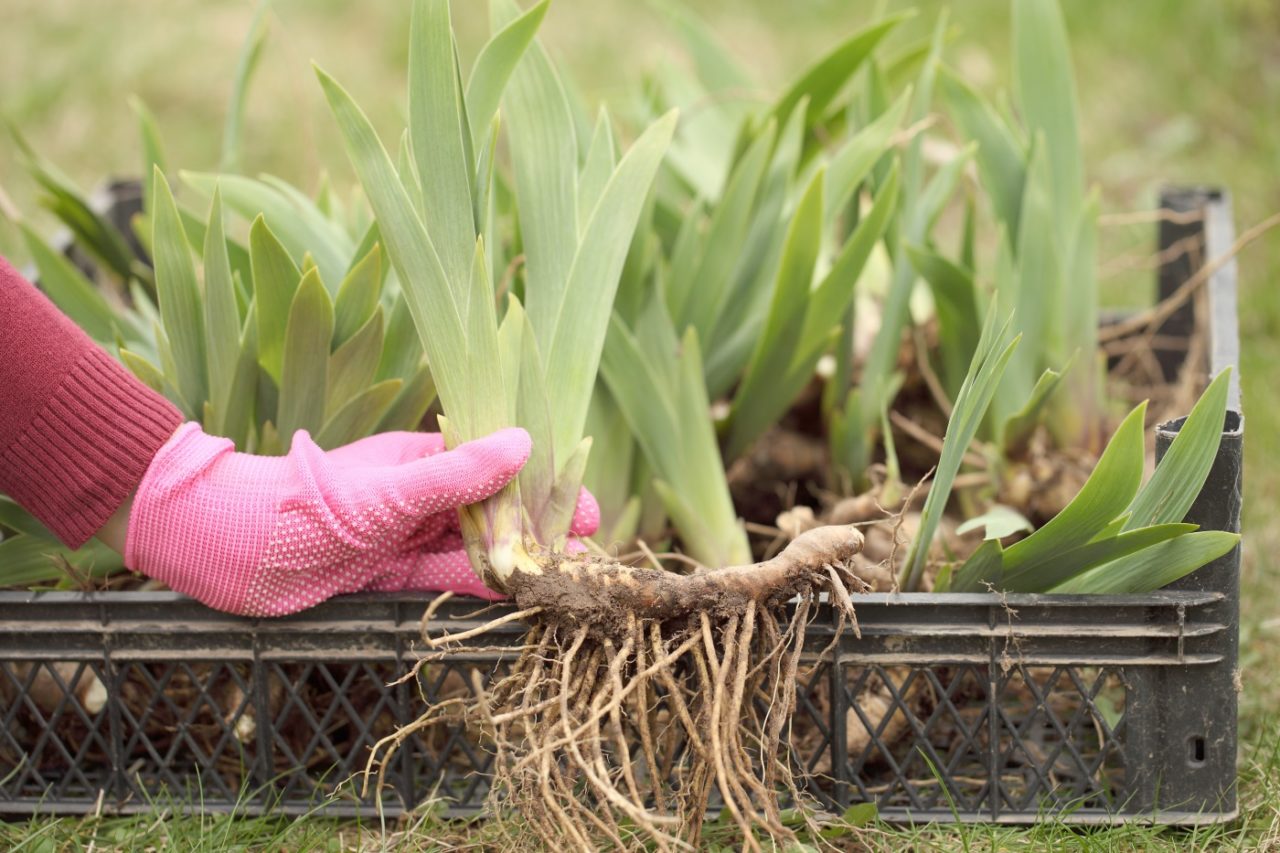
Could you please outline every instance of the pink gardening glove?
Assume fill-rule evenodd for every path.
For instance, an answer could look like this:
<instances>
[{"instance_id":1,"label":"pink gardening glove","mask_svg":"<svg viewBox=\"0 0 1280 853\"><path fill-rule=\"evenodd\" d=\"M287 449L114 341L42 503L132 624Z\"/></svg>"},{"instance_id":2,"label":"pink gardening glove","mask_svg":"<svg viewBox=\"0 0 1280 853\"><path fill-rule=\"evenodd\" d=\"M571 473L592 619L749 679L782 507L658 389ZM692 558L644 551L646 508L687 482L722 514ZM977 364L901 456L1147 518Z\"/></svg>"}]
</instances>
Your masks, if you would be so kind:
<instances>
[{"instance_id":1,"label":"pink gardening glove","mask_svg":"<svg viewBox=\"0 0 1280 853\"><path fill-rule=\"evenodd\" d=\"M506 429L446 452L439 434L399 432L376 435L325 453L302 431L297 431L287 457L265 457L235 452L231 440L206 435L195 422L180 426L152 461L137 492L130 515L125 554L125 564L215 608L244 615L282 615L302 610L337 594L366 590L456 591L491 599L502 597L486 588L472 571L457 529L456 508L493 495L516 475L529 456L529 436L519 428ZM598 507L584 489L574 521L574 534L590 535L598 525Z\"/></svg>"}]
</instances>

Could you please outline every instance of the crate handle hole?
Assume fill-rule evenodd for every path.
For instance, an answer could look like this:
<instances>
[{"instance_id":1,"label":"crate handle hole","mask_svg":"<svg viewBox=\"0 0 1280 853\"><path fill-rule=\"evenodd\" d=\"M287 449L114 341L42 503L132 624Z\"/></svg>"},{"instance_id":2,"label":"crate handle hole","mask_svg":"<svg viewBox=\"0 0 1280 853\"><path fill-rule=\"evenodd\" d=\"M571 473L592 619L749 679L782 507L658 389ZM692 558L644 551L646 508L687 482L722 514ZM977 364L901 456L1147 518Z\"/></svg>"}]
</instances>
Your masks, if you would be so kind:
<instances>
[{"instance_id":1,"label":"crate handle hole","mask_svg":"<svg viewBox=\"0 0 1280 853\"><path fill-rule=\"evenodd\" d=\"M1201 766L1205 763L1206 757L1206 744L1204 736L1194 736L1188 739L1188 764L1195 767Z\"/></svg>"}]
</instances>

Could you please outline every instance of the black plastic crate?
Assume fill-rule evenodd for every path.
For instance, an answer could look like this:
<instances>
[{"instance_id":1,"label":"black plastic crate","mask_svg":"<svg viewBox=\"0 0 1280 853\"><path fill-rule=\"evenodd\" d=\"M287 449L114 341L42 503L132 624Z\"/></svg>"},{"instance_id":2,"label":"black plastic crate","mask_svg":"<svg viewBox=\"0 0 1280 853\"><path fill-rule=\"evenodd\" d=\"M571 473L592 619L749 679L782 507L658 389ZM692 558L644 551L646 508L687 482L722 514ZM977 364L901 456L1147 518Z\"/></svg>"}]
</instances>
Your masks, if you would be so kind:
<instances>
[{"instance_id":1,"label":"black plastic crate","mask_svg":"<svg viewBox=\"0 0 1280 853\"><path fill-rule=\"evenodd\" d=\"M1238 549L1170 588L1150 595L1109 597L966 594L867 595L857 599L861 640L845 631L829 656L817 658L833 639L833 625L821 620L806 635L811 653L793 728L794 762L812 773L811 793L831 809L874 800L882 817L897 821L954 820L1026 823L1048 813L1073 824L1136 820L1182 824L1221 821L1235 816L1239 553ZM409 595L349 595L288 618L246 619L219 614L175 593L0 593L0 813L129 813L164 806L189 810L372 815L374 798L359 799L358 778L374 741L415 718L426 701L467 692L473 670L492 678L515 654L460 655L424 667L415 683L391 684L416 661L424 599ZM459 720L411 737L388 768L381 806L388 816L440 797L453 815L482 809L491 756ZM1179 365L1195 321L1203 317L1211 372L1237 362L1235 269L1227 263L1211 277L1205 299L1193 300L1161 330L1161 364ZM1220 453L1189 518L1206 529L1239 530L1243 424L1237 384L1233 385ZM1178 190L1166 195L1166 206L1206 213L1198 223L1161 227L1161 246L1201 230L1202 257L1219 257L1234 239L1228 198L1215 190ZM477 626L494 614L469 615L480 604L453 600L436 615L458 629ZM1161 271L1161 295L1176 289L1195 268L1176 257ZM523 629L513 623L485 638L492 647L517 646ZM1167 448L1181 423L1176 420L1157 429L1157 455Z\"/></svg>"}]
</instances>

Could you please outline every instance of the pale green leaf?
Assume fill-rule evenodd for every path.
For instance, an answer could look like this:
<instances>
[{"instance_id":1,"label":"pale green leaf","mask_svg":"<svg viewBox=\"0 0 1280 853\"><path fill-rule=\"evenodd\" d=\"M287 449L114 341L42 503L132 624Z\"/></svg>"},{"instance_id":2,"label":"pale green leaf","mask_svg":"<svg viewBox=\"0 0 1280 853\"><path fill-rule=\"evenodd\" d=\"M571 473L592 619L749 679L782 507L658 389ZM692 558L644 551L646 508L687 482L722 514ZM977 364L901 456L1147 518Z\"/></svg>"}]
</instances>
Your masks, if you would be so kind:
<instances>
[{"instance_id":1,"label":"pale green leaf","mask_svg":"<svg viewBox=\"0 0 1280 853\"><path fill-rule=\"evenodd\" d=\"M1000 440L1006 458L1013 458L1024 451L1036 427L1040 424L1047 403L1053 395L1061 381L1063 373L1052 369L1046 369L1041 375L1034 386L1030 396L1023 407L1007 419L1000 430ZM1071 365L1067 365L1063 367L1064 373Z\"/></svg>"},{"instance_id":2,"label":"pale green leaf","mask_svg":"<svg viewBox=\"0 0 1280 853\"><path fill-rule=\"evenodd\" d=\"M326 416L331 417L352 399L366 390L373 382L382 353L383 343L383 320L380 309L370 317L361 329L329 356L325 405Z\"/></svg>"},{"instance_id":3,"label":"pale green leaf","mask_svg":"<svg viewBox=\"0 0 1280 853\"><path fill-rule=\"evenodd\" d=\"M1061 263L1054 225L1056 214L1049 192L1049 172L1041 137L1036 137L1028 170L1016 256L1015 323L1019 332L1036 341L1038 346L1019 354L1009 372L1006 392L1021 405L1029 397L1043 365L1059 367L1072 355L1054 319L1059 308L1063 286Z\"/></svg>"},{"instance_id":4,"label":"pale green leaf","mask_svg":"<svg viewBox=\"0 0 1280 853\"><path fill-rule=\"evenodd\" d=\"M6 528L16 534L25 534L50 541L56 541L56 536L38 520L12 499L0 494L0 528Z\"/></svg>"},{"instance_id":5,"label":"pale green leaf","mask_svg":"<svg viewBox=\"0 0 1280 853\"><path fill-rule=\"evenodd\" d=\"M219 191L215 187L204 244L205 326L208 348L208 366L209 400L215 404L221 416L225 415L240 355L240 317L223 228L221 198ZM216 433L223 428L220 423L207 425Z\"/></svg>"},{"instance_id":6,"label":"pale green leaf","mask_svg":"<svg viewBox=\"0 0 1280 853\"><path fill-rule=\"evenodd\" d=\"M519 224L526 260L525 308L538 338L539 348L551 365L553 335L578 246L577 182L579 155L574 121L564 84L544 49L535 41L530 44L511 75L503 99L503 116L508 129L508 140L514 174ZM508 0L495 0L491 5L491 19L498 23L516 17L519 8Z\"/></svg>"},{"instance_id":7,"label":"pale green leaf","mask_svg":"<svg viewBox=\"0 0 1280 853\"><path fill-rule=\"evenodd\" d=\"M553 410L556 458L567 458L580 441L589 400L595 380L619 278L644 201L675 127L677 117L672 112L646 129L619 163L591 217L574 260L557 311L546 360L548 388L556 388L556 405ZM530 311L530 320L536 324L536 318Z\"/></svg>"},{"instance_id":8,"label":"pale green leaf","mask_svg":"<svg viewBox=\"0 0 1280 853\"><path fill-rule=\"evenodd\" d=\"M644 312L644 333L635 335L615 317L609 335L601 367L602 375L657 479L653 483L680 534L685 553L707 566L720 566L748 561L750 549L733 507L711 420L695 331L689 329L677 350L674 332L659 299L653 299Z\"/></svg>"},{"instance_id":9,"label":"pale green leaf","mask_svg":"<svg viewBox=\"0 0 1280 853\"><path fill-rule=\"evenodd\" d=\"M1186 515L1200 492L1213 465L1223 429L1232 369L1227 367L1211 382L1186 418L1179 426L1172 443L1157 466L1151 478L1139 491L1128 508L1130 515L1125 530L1163 523L1181 521Z\"/></svg>"},{"instance_id":10,"label":"pale green leaf","mask_svg":"<svg viewBox=\"0 0 1280 853\"><path fill-rule=\"evenodd\" d=\"M57 307L98 343L109 345L115 341L118 327L115 312L95 285L87 279L75 265L62 254L54 250L25 222L19 222L18 226L36 269L39 287ZM137 340L138 334L130 334L129 338Z\"/></svg>"},{"instance_id":11,"label":"pale green leaf","mask_svg":"<svg viewBox=\"0 0 1280 853\"><path fill-rule=\"evenodd\" d=\"M240 348L232 381L226 400L222 405L220 415L222 430L221 434L233 440L237 448L243 451L247 450L253 437L255 404L259 396L259 379L262 371L258 361L257 342L256 307L251 306L240 340ZM275 406L268 410L264 408L259 414L261 420L275 417Z\"/></svg>"},{"instance_id":12,"label":"pale green leaf","mask_svg":"<svg viewBox=\"0 0 1280 853\"><path fill-rule=\"evenodd\" d=\"M928 285L933 296L937 315L942 382L948 394L955 396L964 380L965 370L975 352L981 328L977 289L971 271L955 265L930 248L907 244L905 248L911 264Z\"/></svg>"},{"instance_id":13,"label":"pale green leaf","mask_svg":"<svg viewBox=\"0 0 1280 853\"><path fill-rule=\"evenodd\" d=\"M813 291L806 312L804 327L799 339L800 348L791 363L789 383L809 381L833 330L850 315L857 283L874 248L884 234L896 210L899 199L899 172L895 164L877 192L871 209L860 220L827 273Z\"/></svg>"},{"instance_id":14,"label":"pale green leaf","mask_svg":"<svg viewBox=\"0 0 1280 853\"><path fill-rule=\"evenodd\" d=\"M242 129L250 84L258 65L267 36L266 16L271 0L259 0L249 31L242 45L237 62L223 136L219 170L223 172L237 172L240 167Z\"/></svg>"},{"instance_id":15,"label":"pale green leaf","mask_svg":"<svg viewBox=\"0 0 1280 853\"><path fill-rule=\"evenodd\" d=\"M896 364L903 330L909 318L909 307L916 280L915 270L905 257L904 243L923 244L929 217L921 209L921 189L923 166L923 135L917 135L907 146L903 156L903 186L899 220L902 224L891 229L887 243L895 260L893 274L881 313L881 323L864 363L860 391L862 402L859 411L849 412L859 420L851 429L861 429L865 434L853 447L867 450L880 412L891 403L888 394ZM946 26L946 15L942 14L935 26L930 51L914 88L910 119L912 123L922 121L930 112L936 75ZM861 478L869 456L846 461L855 476ZM935 182L940 189L946 185Z\"/></svg>"},{"instance_id":16,"label":"pale green leaf","mask_svg":"<svg viewBox=\"0 0 1280 853\"><path fill-rule=\"evenodd\" d=\"M998 539L991 538L984 541L959 568L953 569L949 586L949 592L988 592L989 588L998 590L1002 571L1002 556L1003 550Z\"/></svg>"},{"instance_id":17,"label":"pale green leaf","mask_svg":"<svg viewBox=\"0 0 1280 853\"><path fill-rule=\"evenodd\" d=\"M143 152L143 211L154 211L154 171L158 168L162 173L167 172L167 162L157 124L154 116L144 102L138 96L130 96L128 101L138 120L139 131Z\"/></svg>"},{"instance_id":18,"label":"pale green leaf","mask_svg":"<svg viewBox=\"0 0 1280 853\"><path fill-rule=\"evenodd\" d=\"M98 213L70 178L40 156L28 143L14 125L9 126L16 144L22 154L29 172L44 193L39 202L72 232L76 245L83 249L123 281L127 281L139 271L134 256L123 236L106 217Z\"/></svg>"},{"instance_id":19,"label":"pale green leaf","mask_svg":"<svg viewBox=\"0 0 1280 853\"><path fill-rule=\"evenodd\" d=\"M260 362L268 373L276 382L280 382L285 332L290 310L301 276L299 269L262 215L257 215L250 229L249 248L253 280L257 322L257 349Z\"/></svg>"},{"instance_id":20,"label":"pale green leaf","mask_svg":"<svg viewBox=\"0 0 1280 853\"><path fill-rule=\"evenodd\" d=\"M819 171L812 179L791 219L767 317L760 337L733 401L726 455L728 461L737 458L785 412L792 400L779 393L779 385L787 378L791 356L799 342L822 236L824 172Z\"/></svg>"},{"instance_id":21,"label":"pale green leaf","mask_svg":"<svg viewBox=\"0 0 1280 853\"><path fill-rule=\"evenodd\" d=\"M269 176L259 180L232 174L214 174L183 171L183 182L206 197L211 197L215 188L220 188L224 203L246 221L253 222L261 216L270 226L274 237L285 250L294 266L300 266L307 252L312 255L324 281L335 287L342 280L355 248L345 230L330 222L309 198L284 182Z\"/></svg>"},{"instance_id":22,"label":"pale green leaf","mask_svg":"<svg viewBox=\"0 0 1280 853\"><path fill-rule=\"evenodd\" d=\"M564 550L566 537L576 511L588 459L594 443L590 437L584 437L572 454L560 466L560 472L547 499L540 508L536 529L540 531L539 536L550 542L555 550Z\"/></svg>"},{"instance_id":23,"label":"pale green leaf","mask_svg":"<svg viewBox=\"0 0 1280 853\"><path fill-rule=\"evenodd\" d=\"M825 199L823 222L832 223L838 214L847 207L853 194L876 163L889 152L891 138L900 125L910 103L911 93L908 88L894 104L874 121L854 136L834 154L826 173Z\"/></svg>"},{"instance_id":24,"label":"pale green leaf","mask_svg":"<svg viewBox=\"0 0 1280 853\"><path fill-rule=\"evenodd\" d=\"M1076 93L1066 27L1057 0L1020 0L1013 4L1013 43L1014 87L1018 108L1032 134L1043 134L1051 176L1051 193L1054 209L1069 215L1056 217L1055 232L1061 242L1069 241L1074 225L1070 215L1080 207L1083 190L1083 171L1078 137Z\"/></svg>"},{"instance_id":25,"label":"pale green leaf","mask_svg":"<svg viewBox=\"0 0 1280 853\"><path fill-rule=\"evenodd\" d=\"M682 270L673 270L669 293L669 305L679 328L691 326L699 331L700 340L710 340L712 331L721 314L720 309L727 297L731 276L742 255L756 208L756 201L775 141L775 126L771 121L763 129L734 168L724 193L713 210L705 235L700 242L700 257L696 267L687 267L689 275L675 278Z\"/></svg>"},{"instance_id":26,"label":"pale green leaf","mask_svg":"<svg viewBox=\"0 0 1280 853\"><path fill-rule=\"evenodd\" d=\"M944 71L941 76L941 93L950 113L964 137L977 143L976 159L980 176L998 218L1005 226L1016 243L1026 174L1026 154L1013 129L997 114L995 110L955 74Z\"/></svg>"},{"instance_id":27,"label":"pale green leaf","mask_svg":"<svg viewBox=\"0 0 1280 853\"><path fill-rule=\"evenodd\" d=\"M785 124L791 113L803 99L808 99L808 117L805 125L811 125L824 115L827 108L838 95L848 81L867 59L884 37L900 23L908 18L911 14L899 14L878 21L855 33L807 68L785 92L773 108L772 114L779 124Z\"/></svg>"},{"instance_id":28,"label":"pale green leaf","mask_svg":"<svg viewBox=\"0 0 1280 853\"><path fill-rule=\"evenodd\" d=\"M665 0L653 3L659 10L677 29L693 61L698 78L709 93L747 91L755 85L747 71L716 37L714 30L703 20L696 16L687 4Z\"/></svg>"},{"instance_id":29,"label":"pale green leaf","mask_svg":"<svg viewBox=\"0 0 1280 853\"><path fill-rule=\"evenodd\" d=\"M276 427L285 447L289 445L296 430L303 429L315 434L324 423L330 340L333 333L333 306L319 276L318 271L314 269L303 276L291 305L285 337Z\"/></svg>"},{"instance_id":30,"label":"pale green leaf","mask_svg":"<svg viewBox=\"0 0 1280 853\"><path fill-rule=\"evenodd\" d=\"M1065 376L1066 392L1052 401L1053 417L1050 422L1055 427L1055 435L1072 446L1096 446L1098 427L1104 413L1104 389L1105 367L1098 340L1099 304L1097 285L1097 249L1100 196L1096 190L1089 194L1080 212L1070 252L1066 257L1056 325L1061 327L1064 342L1061 353L1071 353L1081 361L1081 366Z\"/></svg>"},{"instance_id":31,"label":"pale green leaf","mask_svg":"<svg viewBox=\"0 0 1280 853\"><path fill-rule=\"evenodd\" d=\"M243 319L247 310L247 295L244 291L243 282L253 282L251 261L247 246L228 236L225 242L233 279L239 279L238 284L237 304ZM182 221L183 229L194 251L203 252L208 222L185 208L180 208L179 213ZM149 221L144 214L135 218L135 225L145 222L149 225Z\"/></svg>"},{"instance_id":32,"label":"pale green leaf","mask_svg":"<svg viewBox=\"0 0 1280 853\"><path fill-rule=\"evenodd\" d=\"M1002 539L1020 532L1031 532L1035 527L1017 510L1002 504L996 504L982 514L969 519L955 529L956 534L961 536L980 529L984 531L983 540Z\"/></svg>"},{"instance_id":33,"label":"pale green leaf","mask_svg":"<svg viewBox=\"0 0 1280 853\"><path fill-rule=\"evenodd\" d=\"M476 240L471 192L471 174L468 153L470 139L455 67L454 47L448 0L415 0L411 24L409 66L409 136L424 203L422 210L423 224L430 236L448 280L462 282L469 276ZM460 313L465 321L468 310L460 305Z\"/></svg>"},{"instance_id":34,"label":"pale green leaf","mask_svg":"<svg viewBox=\"0 0 1280 853\"><path fill-rule=\"evenodd\" d=\"M1197 526L1188 524L1164 524L1134 530L1111 537L1091 541L1060 551L1039 562L1025 565L1019 569L1011 570L1006 566L999 583L1001 589L1012 592L1042 592L1053 589L1080 573L1100 564L1107 563L1132 554L1160 543L1184 536L1195 530Z\"/></svg>"},{"instance_id":35,"label":"pale green leaf","mask_svg":"<svg viewBox=\"0 0 1280 853\"><path fill-rule=\"evenodd\" d=\"M549 0L543 0L495 32L481 50L474 64L466 89L465 104L473 135L473 148L480 149L491 120L497 112L503 94L511 75L533 39L548 9Z\"/></svg>"},{"instance_id":36,"label":"pale green leaf","mask_svg":"<svg viewBox=\"0 0 1280 853\"><path fill-rule=\"evenodd\" d=\"M137 378L150 388L158 393L164 394L164 386L163 379L160 369L141 356L126 349L120 349L119 355L122 362L130 371Z\"/></svg>"},{"instance_id":37,"label":"pale green leaf","mask_svg":"<svg viewBox=\"0 0 1280 853\"><path fill-rule=\"evenodd\" d=\"M993 307L988 313L977 350L948 421L939 462L922 513L918 532L901 572L901 585L904 590L912 591L918 588L932 542L950 497L953 484L970 444L983 420L1005 369L1018 346L1020 339L1012 334L1010 320L997 327L998 311Z\"/></svg>"},{"instance_id":38,"label":"pale green leaf","mask_svg":"<svg viewBox=\"0 0 1280 853\"><path fill-rule=\"evenodd\" d=\"M202 301L188 242L178 215L176 204L164 175L157 172L155 176L156 206L153 223L153 255L160 312L176 370L175 383L184 398L192 407L199 407L209 398L206 369L206 344Z\"/></svg>"},{"instance_id":39,"label":"pale green leaf","mask_svg":"<svg viewBox=\"0 0 1280 853\"><path fill-rule=\"evenodd\" d=\"M183 395L181 389L177 386L178 368L167 337L162 326L158 322L152 327L160 369L163 393L190 418L197 418L202 409L202 405L189 403Z\"/></svg>"},{"instance_id":40,"label":"pale green leaf","mask_svg":"<svg viewBox=\"0 0 1280 853\"><path fill-rule=\"evenodd\" d=\"M1052 590L1056 593L1114 595L1145 593L1158 590L1232 551L1239 544L1239 534L1219 531L1202 531L1183 535L1082 573Z\"/></svg>"},{"instance_id":41,"label":"pale green leaf","mask_svg":"<svg viewBox=\"0 0 1280 853\"><path fill-rule=\"evenodd\" d=\"M391 407L383 417L374 432L405 430L416 430L424 428L423 420L435 397L435 388L429 368L423 365L406 380Z\"/></svg>"},{"instance_id":42,"label":"pale green leaf","mask_svg":"<svg viewBox=\"0 0 1280 853\"><path fill-rule=\"evenodd\" d=\"M601 528L605 535L602 540L606 545L613 544L615 534L626 528L634 532L634 524L639 518L639 498L633 494L631 478L635 464L638 447L623 414L602 376L592 396L584 433L593 440L593 448L584 473L584 484L595 496L601 512ZM606 341L606 351L611 345Z\"/></svg>"},{"instance_id":43,"label":"pale green leaf","mask_svg":"<svg viewBox=\"0 0 1280 853\"><path fill-rule=\"evenodd\" d=\"M492 339L469 339L455 295L428 233L414 211L411 200L367 118L335 80L318 70L318 75L345 141L347 150L379 222L380 229L426 352L441 402L462 440L480 438L507 424L495 328Z\"/></svg>"},{"instance_id":44,"label":"pale green leaf","mask_svg":"<svg viewBox=\"0 0 1280 853\"><path fill-rule=\"evenodd\" d=\"M544 369L544 365L535 334L527 316L517 310L517 319L523 318L524 327L519 337L520 349L516 362L517 402L517 422L529 432L532 442L530 458L519 475L521 497L535 524L535 529L541 541L544 533L554 536L564 529L542 527L542 515L547 509L558 478L557 464L560 460L554 442L553 404L558 404L558 398L553 400Z\"/></svg>"},{"instance_id":45,"label":"pale green leaf","mask_svg":"<svg viewBox=\"0 0 1280 853\"><path fill-rule=\"evenodd\" d=\"M1143 428L1146 406L1142 404L1134 409L1117 429L1081 490L1061 512L1029 537L1013 545L1005 552L1004 567L1006 573L1028 571L1061 553L1089 542L1110 522L1124 512L1138 491L1143 473Z\"/></svg>"},{"instance_id":46,"label":"pale green leaf","mask_svg":"<svg viewBox=\"0 0 1280 853\"><path fill-rule=\"evenodd\" d=\"M391 408L404 383L399 379L391 379L365 388L329 417L315 438L316 444L326 450L342 446L372 434L378 424Z\"/></svg>"},{"instance_id":47,"label":"pale green leaf","mask_svg":"<svg viewBox=\"0 0 1280 853\"><path fill-rule=\"evenodd\" d=\"M705 342L700 333L699 340L706 353L706 382L709 395L714 398L725 396L738 379L749 358L767 311L771 290L769 284L780 261L786 232L786 208L790 200L804 141L804 110L796 110L778 137L772 159L758 193L750 225L743 240L732 247L735 261L728 288L724 288L711 312L713 332Z\"/></svg>"},{"instance_id":48,"label":"pale green leaf","mask_svg":"<svg viewBox=\"0 0 1280 853\"><path fill-rule=\"evenodd\" d=\"M340 346L366 324L379 305L383 275L380 246L375 242L365 255L351 267L338 289L335 301L334 347Z\"/></svg>"},{"instance_id":49,"label":"pale green leaf","mask_svg":"<svg viewBox=\"0 0 1280 853\"><path fill-rule=\"evenodd\" d=\"M577 208L579 217L579 232L583 231L588 222L587 218L594 209L610 178L616 165L616 156L612 128L607 108L601 106L579 179Z\"/></svg>"},{"instance_id":50,"label":"pale green leaf","mask_svg":"<svg viewBox=\"0 0 1280 853\"><path fill-rule=\"evenodd\" d=\"M525 345L523 339L528 327L527 317L519 300L515 295L509 294L507 300L507 309L498 330L498 344L503 376L503 385L506 397L511 407L509 411L514 421L519 398L521 363Z\"/></svg>"},{"instance_id":51,"label":"pale green leaf","mask_svg":"<svg viewBox=\"0 0 1280 853\"><path fill-rule=\"evenodd\" d=\"M417 372L423 360L423 347L418 337L410 311L402 292L393 299L385 329L383 352L376 378L380 380L388 378L402 378L407 380Z\"/></svg>"}]
</instances>

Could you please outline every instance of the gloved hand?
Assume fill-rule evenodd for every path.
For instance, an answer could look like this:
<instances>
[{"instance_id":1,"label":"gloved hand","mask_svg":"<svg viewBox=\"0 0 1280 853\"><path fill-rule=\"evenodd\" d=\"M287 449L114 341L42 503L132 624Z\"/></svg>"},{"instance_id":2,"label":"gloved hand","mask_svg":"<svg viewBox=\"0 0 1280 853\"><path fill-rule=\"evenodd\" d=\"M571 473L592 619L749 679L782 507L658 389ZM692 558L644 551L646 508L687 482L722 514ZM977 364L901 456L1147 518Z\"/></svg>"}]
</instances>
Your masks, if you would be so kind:
<instances>
[{"instance_id":1,"label":"gloved hand","mask_svg":"<svg viewBox=\"0 0 1280 853\"><path fill-rule=\"evenodd\" d=\"M125 551L126 565L222 611L259 616L283 615L304 609L337 594L366 590L456 591L490 599L503 597L486 588L471 569L458 532L456 508L493 495L517 474L530 453L530 438L522 428L504 429L446 452L440 434L399 432L376 435L330 451L322 451L304 430L296 433L287 457L265 457L235 452L231 440L206 435L195 422L182 425L154 457L137 491L130 515ZM599 508L584 488L571 532L589 536L599 525Z\"/></svg>"}]
</instances>

